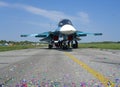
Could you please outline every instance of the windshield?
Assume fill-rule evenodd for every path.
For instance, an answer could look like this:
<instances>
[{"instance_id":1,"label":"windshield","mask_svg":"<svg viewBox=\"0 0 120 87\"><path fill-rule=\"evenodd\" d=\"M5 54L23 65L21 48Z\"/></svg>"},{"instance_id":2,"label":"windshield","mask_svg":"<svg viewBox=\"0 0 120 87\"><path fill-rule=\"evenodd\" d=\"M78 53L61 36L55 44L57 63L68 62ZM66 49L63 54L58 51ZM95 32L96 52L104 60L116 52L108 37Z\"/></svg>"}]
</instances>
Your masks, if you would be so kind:
<instances>
[{"instance_id":1,"label":"windshield","mask_svg":"<svg viewBox=\"0 0 120 87\"><path fill-rule=\"evenodd\" d=\"M71 21L67 19L65 19L61 20L58 24L59 27L61 27L66 24L72 25L72 22Z\"/></svg>"}]
</instances>

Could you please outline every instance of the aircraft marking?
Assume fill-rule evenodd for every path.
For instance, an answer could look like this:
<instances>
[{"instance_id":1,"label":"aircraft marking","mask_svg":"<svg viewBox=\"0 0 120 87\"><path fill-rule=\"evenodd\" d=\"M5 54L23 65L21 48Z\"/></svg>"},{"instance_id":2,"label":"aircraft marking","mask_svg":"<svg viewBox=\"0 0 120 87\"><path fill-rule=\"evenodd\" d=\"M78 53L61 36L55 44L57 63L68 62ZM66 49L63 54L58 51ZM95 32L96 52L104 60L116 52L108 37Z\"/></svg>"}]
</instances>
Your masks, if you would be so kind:
<instances>
[{"instance_id":1,"label":"aircraft marking","mask_svg":"<svg viewBox=\"0 0 120 87\"><path fill-rule=\"evenodd\" d=\"M71 59L78 64L83 68L93 75L95 77L103 84L104 84L105 87L115 87L115 84L103 75L97 71L93 69L83 62L75 57L71 54L67 52L65 52L65 55L69 57Z\"/></svg>"}]
</instances>

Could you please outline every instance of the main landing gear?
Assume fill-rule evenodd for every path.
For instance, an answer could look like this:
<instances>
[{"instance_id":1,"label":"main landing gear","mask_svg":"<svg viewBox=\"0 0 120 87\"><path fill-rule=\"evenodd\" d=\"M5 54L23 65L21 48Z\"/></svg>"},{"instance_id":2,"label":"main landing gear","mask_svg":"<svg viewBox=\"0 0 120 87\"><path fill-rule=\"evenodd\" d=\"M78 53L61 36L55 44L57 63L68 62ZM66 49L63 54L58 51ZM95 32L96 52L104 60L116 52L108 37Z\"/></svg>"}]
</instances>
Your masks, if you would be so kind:
<instances>
[{"instance_id":1,"label":"main landing gear","mask_svg":"<svg viewBox=\"0 0 120 87\"><path fill-rule=\"evenodd\" d=\"M78 48L78 43L75 39L74 43L73 40L71 44L72 48Z\"/></svg>"},{"instance_id":2,"label":"main landing gear","mask_svg":"<svg viewBox=\"0 0 120 87\"><path fill-rule=\"evenodd\" d=\"M53 47L54 41L50 41L52 42L49 42L48 47L50 49L54 48Z\"/></svg>"},{"instance_id":3,"label":"main landing gear","mask_svg":"<svg viewBox=\"0 0 120 87\"><path fill-rule=\"evenodd\" d=\"M48 47L50 49L52 49L53 45L49 44Z\"/></svg>"},{"instance_id":4,"label":"main landing gear","mask_svg":"<svg viewBox=\"0 0 120 87\"><path fill-rule=\"evenodd\" d=\"M78 48L78 44L77 40L71 41L67 41L61 40L63 41L58 41L58 43L53 43L53 42L48 45L48 48L51 49L53 48L53 44L56 44L54 45L58 48L60 48L64 50L71 48L69 47L74 48Z\"/></svg>"},{"instance_id":5,"label":"main landing gear","mask_svg":"<svg viewBox=\"0 0 120 87\"><path fill-rule=\"evenodd\" d=\"M62 48L65 49L67 49L71 47L74 48L78 48L78 42L76 40L74 41L63 42Z\"/></svg>"}]
</instances>

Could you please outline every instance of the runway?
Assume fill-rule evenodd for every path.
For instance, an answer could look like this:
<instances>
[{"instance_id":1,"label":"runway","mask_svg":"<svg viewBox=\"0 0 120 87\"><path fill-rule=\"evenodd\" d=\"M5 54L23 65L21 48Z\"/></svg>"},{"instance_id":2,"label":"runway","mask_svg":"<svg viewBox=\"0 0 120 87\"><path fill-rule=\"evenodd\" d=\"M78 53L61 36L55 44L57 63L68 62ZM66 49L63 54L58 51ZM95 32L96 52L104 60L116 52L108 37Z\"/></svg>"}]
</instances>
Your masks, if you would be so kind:
<instances>
[{"instance_id":1,"label":"runway","mask_svg":"<svg viewBox=\"0 0 120 87\"><path fill-rule=\"evenodd\" d=\"M0 52L0 87L4 86L7 87L120 87L120 50L110 50L90 49L72 49L66 50L54 49L40 48L36 48L34 49L16 50L14 51Z\"/></svg>"}]
</instances>

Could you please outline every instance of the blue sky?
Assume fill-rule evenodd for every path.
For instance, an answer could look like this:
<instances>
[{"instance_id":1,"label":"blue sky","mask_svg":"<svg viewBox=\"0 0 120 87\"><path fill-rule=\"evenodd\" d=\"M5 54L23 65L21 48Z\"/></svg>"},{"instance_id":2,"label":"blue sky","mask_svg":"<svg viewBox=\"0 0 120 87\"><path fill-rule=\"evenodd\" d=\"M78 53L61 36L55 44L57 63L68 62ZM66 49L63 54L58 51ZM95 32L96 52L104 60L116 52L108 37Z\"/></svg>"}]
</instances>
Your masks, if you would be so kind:
<instances>
[{"instance_id":1,"label":"blue sky","mask_svg":"<svg viewBox=\"0 0 120 87\"><path fill-rule=\"evenodd\" d=\"M57 27L59 20L66 18L71 20L75 28L80 31L93 33L96 32L102 32L103 34L103 36L96 37L94 36L90 36L84 37L82 38L82 42L103 41L120 41L120 15L120 0L74 0L0 0L0 40L12 40L19 41L26 40L35 41L39 41L39 38L29 37L25 38L21 38L20 35L22 34L41 33L47 31L54 31Z\"/></svg>"}]
</instances>

